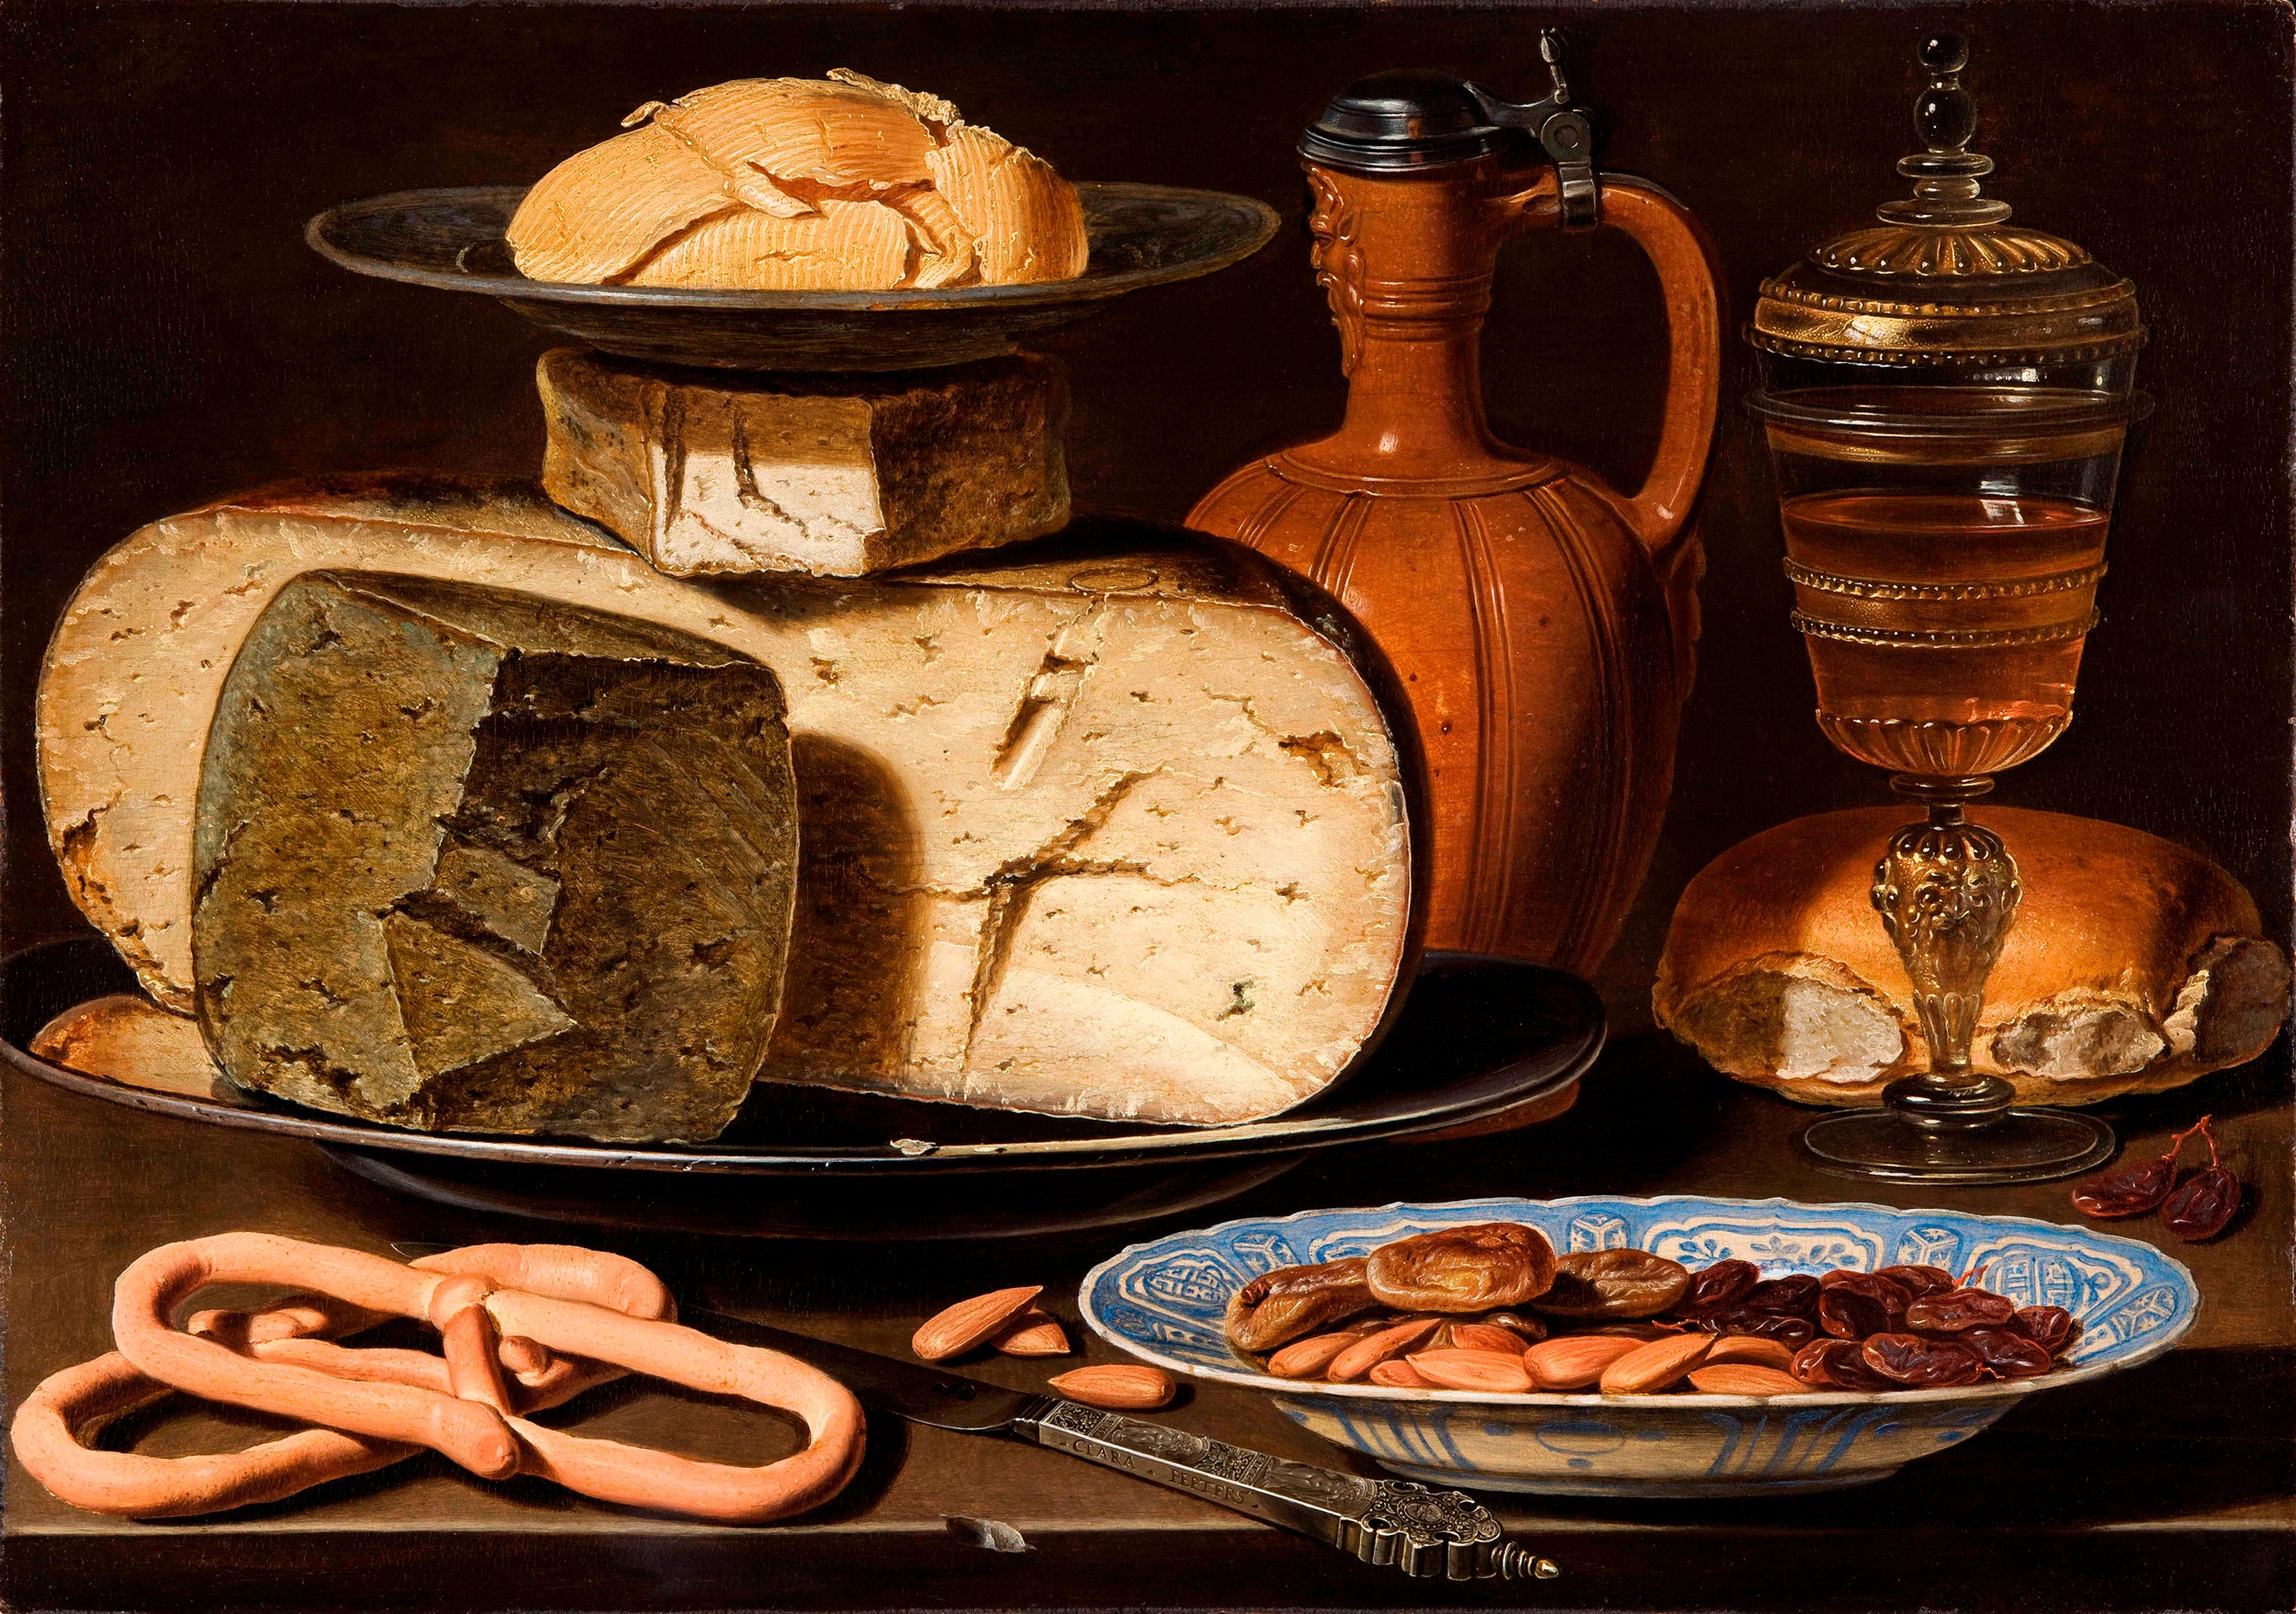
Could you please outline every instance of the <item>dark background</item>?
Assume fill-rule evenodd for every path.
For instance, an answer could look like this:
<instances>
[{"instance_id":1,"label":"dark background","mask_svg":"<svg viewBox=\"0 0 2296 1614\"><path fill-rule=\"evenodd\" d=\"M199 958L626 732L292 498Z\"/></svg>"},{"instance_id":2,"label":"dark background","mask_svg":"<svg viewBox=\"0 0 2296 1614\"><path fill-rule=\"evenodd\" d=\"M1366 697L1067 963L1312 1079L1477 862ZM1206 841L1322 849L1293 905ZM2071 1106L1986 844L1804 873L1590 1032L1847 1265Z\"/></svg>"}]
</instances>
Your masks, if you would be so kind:
<instances>
[{"instance_id":1,"label":"dark background","mask_svg":"<svg viewBox=\"0 0 2296 1614\"><path fill-rule=\"evenodd\" d=\"M1544 93L1536 26L1569 23L1574 86L1598 110L1607 165L1665 184L1705 219L1727 271L1726 408L1704 507L1705 633L1667 832L1638 911L1603 983L1622 1022L1638 1018L1666 915L1686 878L1727 844L1790 815L1885 799L1878 775L1833 753L1815 729L1803 649L1790 631L1769 471L1738 400L1751 384L1750 355L1736 338L1761 278L1897 193L1922 28L1965 27L1991 184L2026 222L2070 235L2135 282L2152 333L2139 374L2160 405L2127 455L2103 603L2069 736L2006 782L2002 800L2112 818L2203 849L2245 883L2283 940L2290 915L2290 16L2284 5L1994 5L1964 7L1409 9L1131 13L800 8L17 4L6 8L4 161L7 434L4 450L8 942L77 928L40 828L28 719L42 647L71 588L96 555L142 522L287 474L397 466L533 475L543 440L530 372L546 339L489 302L351 277L302 246L302 221L337 200L409 186L526 181L611 131L632 106L731 77L853 68L936 91L1076 176L1224 187L1266 198L1293 225L1258 259L1211 279L1142 296L1041 344L1068 360L1076 403L1069 439L1078 506L1177 519L1215 479L1252 454L1328 428L1342 405L1336 344L1307 266L1293 140L1333 89L1385 66L1441 64L1518 96ZM1665 351L1654 278L1623 238L1522 240L1505 255L1485 354L1491 410L1501 433L1637 482L1655 436Z\"/></svg>"}]
</instances>

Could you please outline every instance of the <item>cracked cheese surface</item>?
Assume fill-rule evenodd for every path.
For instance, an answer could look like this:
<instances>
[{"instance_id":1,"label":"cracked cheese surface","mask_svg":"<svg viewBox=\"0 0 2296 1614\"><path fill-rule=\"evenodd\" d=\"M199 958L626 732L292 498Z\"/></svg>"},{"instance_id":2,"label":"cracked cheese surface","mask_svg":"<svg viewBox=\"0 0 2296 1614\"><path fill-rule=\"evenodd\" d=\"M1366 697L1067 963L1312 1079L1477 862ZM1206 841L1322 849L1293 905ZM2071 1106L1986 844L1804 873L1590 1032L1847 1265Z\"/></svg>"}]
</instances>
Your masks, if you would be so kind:
<instances>
[{"instance_id":1,"label":"cracked cheese surface","mask_svg":"<svg viewBox=\"0 0 2296 1614\"><path fill-rule=\"evenodd\" d=\"M40 690L40 757L51 837L75 897L163 1002L190 1006L191 819L202 748L228 667L265 604L293 578L323 568L488 583L686 632L758 660L777 673L787 698L802 858L787 978L764 1069L766 1076L1051 1112L1210 1123L1289 1109L1336 1078L1379 1023L1401 972L1413 897L1397 754L1373 696L1345 655L1218 554L1178 546L1032 561L1029 547L889 581L695 582L660 576L623 546L526 493L379 484L246 500L147 526L100 560L65 613ZM503 892L504 923L533 923ZM479 890L480 869L457 868L452 877Z\"/></svg>"}]
</instances>

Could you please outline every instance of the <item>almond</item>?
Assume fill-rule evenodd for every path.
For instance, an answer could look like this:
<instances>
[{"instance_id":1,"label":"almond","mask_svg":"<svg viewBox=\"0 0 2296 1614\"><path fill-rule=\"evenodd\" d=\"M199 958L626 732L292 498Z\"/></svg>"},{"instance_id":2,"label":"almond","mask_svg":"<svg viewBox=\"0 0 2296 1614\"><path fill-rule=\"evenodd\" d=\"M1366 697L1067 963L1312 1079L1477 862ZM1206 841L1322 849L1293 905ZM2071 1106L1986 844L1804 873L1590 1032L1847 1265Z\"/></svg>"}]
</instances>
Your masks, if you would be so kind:
<instances>
[{"instance_id":1,"label":"almond","mask_svg":"<svg viewBox=\"0 0 2296 1614\"><path fill-rule=\"evenodd\" d=\"M1812 1387L1786 1373L1767 1366L1740 1362L1705 1366L1693 1370L1688 1376L1691 1385L1700 1393L1751 1396L1802 1394L1816 1393Z\"/></svg>"},{"instance_id":2,"label":"almond","mask_svg":"<svg viewBox=\"0 0 2296 1614\"><path fill-rule=\"evenodd\" d=\"M1510 1352L1451 1349L1415 1353L1405 1358L1410 1367L1425 1382L1435 1387L1491 1394L1522 1394L1531 1390L1531 1379L1521 1354Z\"/></svg>"},{"instance_id":3,"label":"almond","mask_svg":"<svg viewBox=\"0 0 2296 1614\"><path fill-rule=\"evenodd\" d=\"M1144 1410L1161 1406L1172 1400L1176 1388L1174 1381L1159 1369L1137 1364L1104 1364L1077 1369L1049 1379L1049 1386L1063 1397L1092 1406L1114 1410Z\"/></svg>"},{"instance_id":4,"label":"almond","mask_svg":"<svg viewBox=\"0 0 2296 1614\"><path fill-rule=\"evenodd\" d=\"M940 1361L962 1354L990 1339L1041 1292L1041 1286L1022 1286L996 1291L962 1301L941 1311L918 1328L912 1338L912 1352L927 1361Z\"/></svg>"},{"instance_id":5,"label":"almond","mask_svg":"<svg viewBox=\"0 0 2296 1614\"><path fill-rule=\"evenodd\" d=\"M1526 1342L1506 1327L1487 1324L1454 1324L1448 1330L1447 1345L1460 1349L1487 1350L1521 1355Z\"/></svg>"},{"instance_id":6,"label":"almond","mask_svg":"<svg viewBox=\"0 0 2296 1614\"><path fill-rule=\"evenodd\" d=\"M1031 1306L1010 1322L993 1340L995 1349L1002 1354L1018 1357L1045 1357L1068 1355L1071 1348L1067 1336L1058 1320Z\"/></svg>"},{"instance_id":7,"label":"almond","mask_svg":"<svg viewBox=\"0 0 2296 1614\"><path fill-rule=\"evenodd\" d=\"M1374 1364L1367 1375L1367 1382L1383 1387L1395 1388L1425 1389L1433 1387L1403 1360L1390 1360Z\"/></svg>"},{"instance_id":8,"label":"almond","mask_svg":"<svg viewBox=\"0 0 2296 1614\"><path fill-rule=\"evenodd\" d=\"M1404 1321L1363 1337L1341 1352L1329 1365L1325 1376L1333 1382L1345 1383L1362 1378L1375 1363L1397 1357L1427 1339L1443 1323L1438 1316Z\"/></svg>"},{"instance_id":9,"label":"almond","mask_svg":"<svg viewBox=\"0 0 2296 1614\"><path fill-rule=\"evenodd\" d=\"M1581 1335L1551 1339L1531 1347L1523 1354L1525 1364L1538 1388L1547 1391L1572 1391L1593 1388L1611 1363L1641 1348L1644 1341L1607 1335Z\"/></svg>"},{"instance_id":10,"label":"almond","mask_svg":"<svg viewBox=\"0 0 2296 1614\"><path fill-rule=\"evenodd\" d=\"M1751 1336L1730 1336L1717 1338L1704 1360L1712 1366L1731 1363L1751 1364L1784 1371L1790 1370L1795 1353L1777 1340Z\"/></svg>"},{"instance_id":11,"label":"almond","mask_svg":"<svg viewBox=\"0 0 2296 1614\"><path fill-rule=\"evenodd\" d=\"M1714 1342L1714 1336L1687 1332L1642 1344L1614 1361L1602 1372L1598 1386L1605 1394L1635 1394L1654 1393L1671 1387L1702 1361Z\"/></svg>"},{"instance_id":12,"label":"almond","mask_svg":"<svg viewBox=\"0 0 2296 1614\"><path fill-rule=\"evenodd\" d=\"M1280 1378L1300 1379L1314 1377L1322 1373L1339 1355L1365 1337L1359 1332L1341 1332L1311 1337L1285 1346L1267 1360L1268 1373Z\"/></svg>"}]
</instances>

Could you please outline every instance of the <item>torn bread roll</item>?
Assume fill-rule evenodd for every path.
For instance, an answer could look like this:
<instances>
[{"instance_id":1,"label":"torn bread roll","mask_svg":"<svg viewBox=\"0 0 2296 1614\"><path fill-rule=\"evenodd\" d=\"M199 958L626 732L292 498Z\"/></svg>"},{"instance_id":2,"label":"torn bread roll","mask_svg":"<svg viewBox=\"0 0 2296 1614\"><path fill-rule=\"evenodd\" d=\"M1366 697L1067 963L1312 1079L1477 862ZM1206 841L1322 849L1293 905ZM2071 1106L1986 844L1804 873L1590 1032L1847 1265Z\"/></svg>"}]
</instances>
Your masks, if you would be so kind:
<instances>
[{"instance_id":1,"label":"torn bread roll","mask_svg":"<svg viewBox=\"0 0 2296 1614\"><path fill-rule=\"evenodd\" d=\"M1423 886L1408 810L1419 766L1387 669L1334 603L1236 546L1117 521L877 580L680 581L526 489L376 477L253 494L149 525L99 559L57 626L39 693L39 763L50 838L74 898L165 1005L194 1003L195 813L204 750L230 669L267 605L296 578L321 570L477 583L637 621L726 648L773 671L784 690L797 794L799 870L789 965L762 1076L995 1107L1195 1123L1246 1120L1291 1109L1350 1071L1392 1018L1415 960Z\"/></svg>"},{"instance_id":2,"label":"torn bread roll","mask_svg":"<svg viewBox=\"0 0 2296 1614\"><path fill-rule=\"evenodd\" d=\"M2078 1106L2133 1091L2156 1091L2257 1056L2272 1042L2288 1010L2290 969L2247 893L2215 863L2170 841L2107 821L1977 804L1968 816L2001 836L2017 863L2024 897L1988 982L1972 1052L1973 1067L2012 1081L2020 1101ZM1692 881L1677 905L1652 995L1655 1018L1721 1071L1805 1102L1847 1106L1877 1104L1886 1082L1928 1069L1928 1055L1903 965L1869 899L1874 866L1908 809L1883 806L1798 818L1746 841L1716 859Z\"/></svg>"},{"instance_id":3,"label":"torn bread roll","mask_svg":"<svg viewBox=\"0 0 2296 1614\"><path fill-rule=\"evenodd\" d=\"M639 107L625 121L637 127L567 159L532 187L505 232L519 272L535 280L718 289L862 291L1059 281L1083 273L1090 249L1075 189L1041 158L964 119L949 101L839 69L824 81L788 78L737 80Z\"/></svg>"}]
</instances>

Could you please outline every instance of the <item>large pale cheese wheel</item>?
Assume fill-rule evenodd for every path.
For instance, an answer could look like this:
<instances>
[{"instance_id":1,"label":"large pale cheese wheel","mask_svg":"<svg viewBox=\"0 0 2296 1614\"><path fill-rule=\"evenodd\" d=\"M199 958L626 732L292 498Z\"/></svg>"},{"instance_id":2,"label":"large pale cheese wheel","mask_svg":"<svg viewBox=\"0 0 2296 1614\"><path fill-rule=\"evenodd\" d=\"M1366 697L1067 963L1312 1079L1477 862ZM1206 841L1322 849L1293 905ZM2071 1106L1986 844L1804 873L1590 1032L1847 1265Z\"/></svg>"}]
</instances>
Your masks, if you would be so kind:
<instances>
[{"instance_id":1,"label":"large pale cheese wheel","mask_svg":"<svg viewBox=\"0 0 2296 1614\"><path fill-rule=\"evenodd\" d=\"M748 659L682 633L478 585L325 572L299 576L275 597L237 651L207 737L195 825L193 940L199 1019L230 1078L308 1106L419 1129L568 1134L618 1141L711 1139L734 1119L763 1059L781 995L793 904L797 827L788 739L774 675Z\"/></svg>"},{"instance_id":2,"label":"large pale cheese wheel","mask_svg":"<svg viewBox=\"0 0 2296 1614\"><path fill-rule=\"evenodd\" d=\"M2080 1105L2133 1091L2156 1091L2254 1057L2270 1044L2287 1013L2290 980L2286 956L2263 932L2254 900L2222 867L2186 848L2122 825L1977 803L1968 817L2000 835L2017 863L2024 895L1986 989L1971 1056L1974 1068L2010 1080L2021 1101ZM1874 866L1893 832L1918 814L1900 805L1798 818L1728 850L1694 878L1677 905L1652 995L1654 1016L1724 1073L1818 1105L1876 1105L1887 1082L1928 1068L1928 1055L1903 964L1869 899Z\"/></svg>"},{"instance_id":3,"label":"large pale cheese wheel","mask_svg":"<svg viewBox=\"0 0 2296 1614\"><path fill-rule=\"evenodd\" d=\"M1346 1074L1389 1022L1415 957L1420 886L1407 807L1418 763L1383 667L1339 606L1236 547L1120 522L874 580L679 581L529 490L385 477L274 490L153 524L98 561L58 625L39 694L39 761L49 833L74 897L163 1004L193 1004L194 816L203 749L231 664L268 603L294 578L318 570L472 581L686 633L760 661L782 682L798 794L801 859L790 965L763 1076L1055 1113L1211 1123L1276 1114Z\"/></svg>"}]
</instances>

